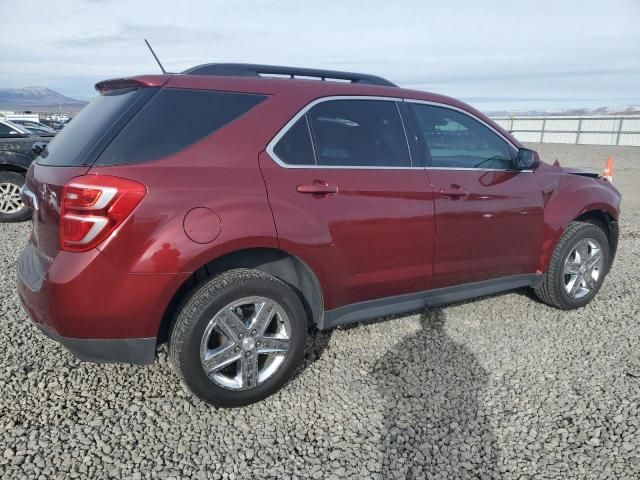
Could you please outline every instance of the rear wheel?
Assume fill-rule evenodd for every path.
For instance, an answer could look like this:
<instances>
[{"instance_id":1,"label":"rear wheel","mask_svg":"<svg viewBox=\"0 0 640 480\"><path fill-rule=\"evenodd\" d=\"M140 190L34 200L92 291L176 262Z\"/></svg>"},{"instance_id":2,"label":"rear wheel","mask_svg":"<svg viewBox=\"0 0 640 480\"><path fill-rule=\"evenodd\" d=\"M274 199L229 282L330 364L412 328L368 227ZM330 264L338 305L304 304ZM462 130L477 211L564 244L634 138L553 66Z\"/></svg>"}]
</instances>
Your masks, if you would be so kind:
<instances>
[{"instance_id":1,"label":"rear wheel","mask_svg":"<svg viewBox=\"0 0 640 480\"><path fill-rule=\"evenodd\" d=\"M172 331L170 342L171 357L175 368L183 381L192 392L213 405L229 407L246 405L263 399L278 390L289 378L303 357L307 330L306 314L300 300L292 289L277 278L257 270L237 269L222 274L210 280L200 288L182 308Z\"/></svg>"},{"instance_id":2,"label":"rear wheel","mask_svg":"<svg viewBox=\"0 0 640 480\"><path fill-rule=\"evenodd\" d=\"M23 221L29 218L30 212L28 208L22 201L20 194L20 190L24 183L26 177L16 172L6 172L0 172L0 222L16 222Z\"/></svg>"},{"instance_id":3,"label":"rear wheel","mask_svg":"<svg viewBox=\"0 0 640 480\"><path fill-rule=\"evenodd\" d=\"M573 221L562 236L555 249L542 284L535 292L542 301L552 306L563 309L574 309L586 305L596 294L602 285L610 263L610 258L608 238L601 227L591 223Z\"/></svg>"}]
</instances>

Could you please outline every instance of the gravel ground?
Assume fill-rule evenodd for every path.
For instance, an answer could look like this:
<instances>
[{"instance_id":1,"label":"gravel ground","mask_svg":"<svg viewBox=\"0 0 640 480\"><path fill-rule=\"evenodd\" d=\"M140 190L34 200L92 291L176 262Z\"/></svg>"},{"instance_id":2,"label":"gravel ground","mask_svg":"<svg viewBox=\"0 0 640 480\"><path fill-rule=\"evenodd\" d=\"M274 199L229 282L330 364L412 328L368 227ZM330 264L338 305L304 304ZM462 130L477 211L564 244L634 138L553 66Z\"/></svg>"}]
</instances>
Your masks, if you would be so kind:
<instances>
[{"instance_id":1,"label":"gravel ground","mask_svg":"<svg viewBox=\"0 0 640 480\"><path fill-rule=\"evenodd\" d=\"M27 224L0 226L0 261L2 269L0 308L0 478L67 478L399 478L640 478L640 307L637 298L640 267L640 148L540 145L545 159L600 171L608 154L614 154L616 181L625 195L621 242L616 263L597 298L581 311L563 312L546 307L523 290L366 325L313 336L304 366L282 391L259 404L236 410L215 410L184 392L169 366L165 347L152 367L83 364L31 326L21 309L14 288L14 261L28 233Z\"/></svg>"}]
</instances>

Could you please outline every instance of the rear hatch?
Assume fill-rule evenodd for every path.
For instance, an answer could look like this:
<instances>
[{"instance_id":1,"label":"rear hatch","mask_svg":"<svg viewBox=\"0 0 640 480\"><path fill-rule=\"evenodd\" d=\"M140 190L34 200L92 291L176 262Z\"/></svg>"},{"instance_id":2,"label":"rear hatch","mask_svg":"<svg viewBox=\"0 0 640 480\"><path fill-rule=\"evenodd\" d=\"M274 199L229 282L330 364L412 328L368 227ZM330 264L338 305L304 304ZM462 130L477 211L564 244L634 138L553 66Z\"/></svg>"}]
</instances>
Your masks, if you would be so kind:
<instances>
[{"instance_id":1,"label":"rear hatch","mask_svg":"<svg viewBox=\"0 0 640 480\"><path fill-rule=\"evenodd\" d=\"M125 82L111 83L116 89L108 89L108 84L99 84L104 91L87 106L50 142L28 171L23 196L26 202L33 210L33 229L29 249L36 249L44 260L51 262L60 249L59 240L60 204L63 186L73 178L86 174L96 159L114 137L137 111L157 92L158 88L146 87L139 82L133 80Z\"/></svg>"},{"instance_id":2,"label":"rear hatch","mask_svg":"<svg viewBox=\"0 0 640 480\"><path fill-rule=\"evenodd\" d=\"M92 167L106 167L136 164L169 157L208 136L240 117L266 99L266 95L252 93L164 87L170 76L152 76L102 82L95 87L102 93L86 107L55 137L30 168L25 185L25 201L34 207L32 241L28 247L50 263L61 249L60 240L62 230L65 251L85 251L97 245L119 221L123 221L145 194L145 185L122 178L110 177L104 168L99 171L89 171ZM72 208L64 218L60 229L63 190L65 208ZM102 200L112 202L103 204L96 200L91 204L91 195L101 195ZM70 180L88 173L94 178L86 176L69 184ZM107 208L108 212L96 212Z\"/></svg>"}]
</instances>

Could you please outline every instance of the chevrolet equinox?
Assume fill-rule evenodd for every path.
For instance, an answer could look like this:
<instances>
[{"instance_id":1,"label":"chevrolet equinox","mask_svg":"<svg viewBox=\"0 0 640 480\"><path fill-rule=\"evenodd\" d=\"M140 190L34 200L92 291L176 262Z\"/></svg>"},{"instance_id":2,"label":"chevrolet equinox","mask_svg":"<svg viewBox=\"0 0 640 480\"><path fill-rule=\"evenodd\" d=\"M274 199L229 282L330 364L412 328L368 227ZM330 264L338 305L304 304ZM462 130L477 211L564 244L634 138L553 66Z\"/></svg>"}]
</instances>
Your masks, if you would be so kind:
<instances>
[{"instance_id":1,"label":"chevrolet equinox","mask_svg":"<svg viewBox=\"0 0 640 480\"><path fill-rule=\"evenodd\" d=\"M28 171L21 197L32 211L32 235L18 260L18 292L33 323L84 361L153 363L158 345L168 340L171 360L180 378L194 394L217 406L240 406L263 399L283 386L302 360L309 327L324 329L523 287L530 287L542 302L561 309L579 309L595 297L613 261L617 244L620 194L604 177L548 164L480 112L462 102L440 95L403 89L380 77L355 73L247 64L206 64L178 74L153 75L103 81L95 85L99 94L40 154Z\"/></svg>"}]
</instances>

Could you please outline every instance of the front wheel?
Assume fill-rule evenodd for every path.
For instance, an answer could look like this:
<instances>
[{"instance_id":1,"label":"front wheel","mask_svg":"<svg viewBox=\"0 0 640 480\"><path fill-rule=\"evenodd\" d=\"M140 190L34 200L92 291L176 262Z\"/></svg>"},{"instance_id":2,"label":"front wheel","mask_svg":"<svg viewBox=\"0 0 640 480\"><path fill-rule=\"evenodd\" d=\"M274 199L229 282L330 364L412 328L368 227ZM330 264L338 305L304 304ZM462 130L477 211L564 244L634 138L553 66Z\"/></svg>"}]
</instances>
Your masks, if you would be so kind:
<instances>
[{"instance_id":1,"label":"front wheel","mask_svg":"<svg viewBox=\"0 0 640 480\"><path fill-rule=\"evenodd\" d=\"M601 287L610 264L610 252L608 239L602 228L594 224L578 221L571 223L557 244L541 286L535 290L536 295L544 302L552 306L567 310L582 307L591 301Z\"/></svg>"},{"instance_id":2,"label":"front wheel","mask_svg":"<svg viewBox=\"0 0 640 480\"><path fill-rule=\"evenodd\" d=\"M239 269L226 272L210 280L197 290L181 310L172 331L170 341L170 353L174 367L187 387L200 398L216 406L233 407L245 405L261 400L278 390L290 377L303 358L307 331L307 321L305 311L299 298L290 287L275 277L256 270Z\"/></svg>"},{"instance_id":3,"label":"front wheel","mask_svg":"<svg viewBox=\"0 0 640 480\"><path fill-rule=\"evenodd\" d=\"M0 173L0 222L20 222L28 219L30 214L30 210L22 201L20 194L20 190L23 185L25 180L24 176L16 172L5 171Z\"/></svg>"}]
</instances>

